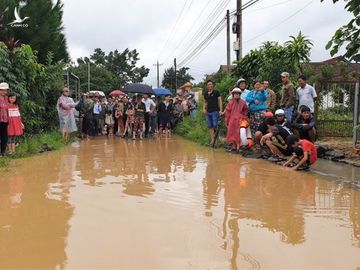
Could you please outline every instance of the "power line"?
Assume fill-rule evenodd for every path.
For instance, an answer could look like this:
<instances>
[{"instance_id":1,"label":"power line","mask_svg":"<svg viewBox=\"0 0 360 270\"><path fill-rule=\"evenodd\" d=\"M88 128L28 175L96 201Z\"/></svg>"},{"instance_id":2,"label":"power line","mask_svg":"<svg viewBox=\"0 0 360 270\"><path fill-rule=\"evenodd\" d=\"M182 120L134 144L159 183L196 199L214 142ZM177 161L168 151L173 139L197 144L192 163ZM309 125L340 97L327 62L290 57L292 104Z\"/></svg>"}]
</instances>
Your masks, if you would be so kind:
<instances>
[{"instance_id":1,"label":"power line","mask_svg":"<svg viewBox=\"0 0 360 270\"><path fill-rule=\"evenodd\" d=\"M175 28L176 29L181 17L182 17L185 9L189 0L186 0L186 1L182 7L182 8L177 18L175 23L172 28L169 35L168 36L161 50L160 51L158 58L159 58L163 51L165 49L169 42L175 32ZM192 2L191 3L192 5Z\"/></svg>"},{"instance_id":2,"label":"power line","mask_svg":"<svg viewBox=\"0 0 360 270\"><path fill-rule=\"evenodd\" d=\"M254 40L263 35L264 35L269 32L276 28L285 22L289 20L312 4L314 0L311 0L311 1L301 8L289 16L287 17L283 20L271 28L264 32L250 39L245 41L246 43Z\"/></svg>"},{"instance_id":3,"label":"power line","mask_svg":"<svg viewBox=\"0 0 360 270\"><path fill-rule=\"evenodd\" d=\"M224 21L223 19L215 28L202 42L198 43L198 45L180 62L180 66L183 66L189 63L195 59L210 43L213 40L217 37L225 26L225 24L221 25ZM263 0L250 0L250 1L244 4L242 8L242 10L244 10L252 6L258 2ZM235 15L236 11L232 13ZM221 27L221 28L218 27L222 26Z\"/></svg>"},{"instance_id":4,"label":"power line","mask_svg":"<svg viewBox=\"0 0 360 270\"><path fill-rule=\"evenodd\" d=\"M186 54L194 45L196 39L200 40L206 33L211 27L217 19L214 20L214 17L217 18L221 12L221 8L222 9L227 5L230 0L223 0L217 4L208 16L208 20L207 18L198 29L197 31L186 44L185 48L186 48L183 54ZM177 50L184 42L187 39L183 39L173 52ZM210 2L209 0L208 3Z\"/></svg>"},{"instance_id":5,"label":"power line","mask_svg":"<svg viewBox=\"0 0 360 270\"><path fill-rule=\"evenodd\" d=\"M197 47L198 44L201 43L201 39L205 36L209 29L213 26L216 21L216 18L218 18L223 10L228 4L230 0L223 0L212 13L209 17L207 21L205 21L203 25L194 35L188 43L188 45L183 54L184 55L188 54L190 51ZM216 24L215 28L218 26ZM198 40L198 42L195 41Z\"/></svg>"}]
</instances>

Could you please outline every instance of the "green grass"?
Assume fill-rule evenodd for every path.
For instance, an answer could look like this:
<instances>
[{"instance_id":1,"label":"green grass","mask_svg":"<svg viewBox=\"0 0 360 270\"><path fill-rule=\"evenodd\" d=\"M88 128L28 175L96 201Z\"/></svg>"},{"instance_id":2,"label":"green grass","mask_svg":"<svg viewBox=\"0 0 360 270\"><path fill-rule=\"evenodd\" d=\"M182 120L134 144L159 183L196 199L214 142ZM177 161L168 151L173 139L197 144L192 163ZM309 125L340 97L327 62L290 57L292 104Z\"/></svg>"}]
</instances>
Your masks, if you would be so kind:
<instances>
[{"instance_id":1,"label":"green grass","mask_svg":"<svg viewBox=\"0 0 360 270\"><path fill-rule=\"evenodd\" d=\"M0 159L0 168L7 167L12 159L17 159L26 157L38 154L40 149L42 145L46 144L54 150L58 150L65 146L74 141L75 137L70 137L69 141L63 141L62 137L59 131L52 131L47 133L36 135L27 136L21 139L19 144L16 149L16 153L10 156L5 157Z\"/></svg>"}]
</instances>

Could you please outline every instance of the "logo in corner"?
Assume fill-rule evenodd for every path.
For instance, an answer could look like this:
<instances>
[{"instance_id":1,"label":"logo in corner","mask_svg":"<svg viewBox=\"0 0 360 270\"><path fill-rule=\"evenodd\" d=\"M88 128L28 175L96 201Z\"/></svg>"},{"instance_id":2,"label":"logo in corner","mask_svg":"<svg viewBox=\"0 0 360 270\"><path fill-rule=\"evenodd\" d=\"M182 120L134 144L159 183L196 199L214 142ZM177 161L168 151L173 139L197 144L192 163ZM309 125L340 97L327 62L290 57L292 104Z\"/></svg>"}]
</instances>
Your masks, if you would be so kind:
<instances>
[{"instance_id":1,"label":"logo in corner","mask_svg":"<svg viewBox=\"0 0 360 270\"><path fill-rule=\"evenodd\" d=\"M30 18L28 17L21 18L20 14L20 10L27 5L27 2L25 1L20 1L18 7L15 7L14 12L15 20L8 24L12 27L23 27L27 28L28 26L28 24L26 24L23 22Z\"/></svg>"}]
</instances>

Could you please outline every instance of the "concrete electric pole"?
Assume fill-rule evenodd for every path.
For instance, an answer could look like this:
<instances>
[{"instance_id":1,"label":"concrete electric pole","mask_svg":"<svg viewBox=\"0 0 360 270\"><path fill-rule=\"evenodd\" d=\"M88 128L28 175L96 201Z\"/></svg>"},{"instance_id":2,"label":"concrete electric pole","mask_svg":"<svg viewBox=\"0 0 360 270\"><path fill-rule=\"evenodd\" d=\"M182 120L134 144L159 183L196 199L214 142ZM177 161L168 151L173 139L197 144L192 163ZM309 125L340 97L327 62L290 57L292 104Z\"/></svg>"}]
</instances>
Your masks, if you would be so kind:
<instances>
[{"instance_id":1,"label":"concrete electric pole","mask_svg":"<svg viewBox=\"0 0 360 270\"><path fill-rule=\"evenodd\" d=\"M231 11L227 10L226 18L227 24L227 70L228 74L230 74L231 58L231 53L230 36L231 32L230 27L230 12Z\"/></svg>"},{"instance_id":2,"label":"concrete electric pole","mask_svg":"<svg viewBox=\"0 0 360 270\"><path fill-rule=\"evenodd\" d=\"M178 59L174 58L174 62L175 76L175 94L177 90L177 60Z\"/></svg>"},{"instance_id":3,"label":"concrete electric pole","mask_svg":"<svg viewBox=\"0 0 360 270\"><path fill-rule=\"evenodd\" d=\"M159 64L159 62L158 60L156 64L153 65L157 67L157 86L159 89L160 85L160 73L159 69L160 71L160 66L164 65L163 64Z\"/></svg>"},{"instance_id":4,"label":"concrete electric pole","mask_svg":"<svg viewBox=\"0 0 360 270\"><path fill-rule=\"evenodd\" d=\"M237 56L236 58L238 62L242 57L242 0L237 0L237 14L236 18L237 28L237 41L238 47L236 53L237 51Z\"/></svg>"}]
</instances>

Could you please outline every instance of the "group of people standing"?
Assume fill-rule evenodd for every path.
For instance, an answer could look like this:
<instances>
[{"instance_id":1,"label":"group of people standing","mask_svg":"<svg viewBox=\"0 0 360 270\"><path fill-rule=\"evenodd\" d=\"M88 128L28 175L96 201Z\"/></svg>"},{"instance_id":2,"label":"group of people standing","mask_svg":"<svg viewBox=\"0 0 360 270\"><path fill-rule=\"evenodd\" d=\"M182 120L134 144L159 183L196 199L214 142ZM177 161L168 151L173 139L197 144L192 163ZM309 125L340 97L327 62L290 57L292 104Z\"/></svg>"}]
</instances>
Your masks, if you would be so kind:
<instances>
[{"instance_id":1,"label":"group of people standing","mask_svg":"<svg viewBox=\"0 0 360 270\"><path fill-rule=\"evenodd\" d=\"M131 97L127 95L113 96L106 97L100 96L99 92L94 92L84 93L77 105L69 95L69 89L64 86L61 96L58 101L57 106L59 114L60 125L65 140L69 134L77 130L74 114L74 109L79 112L79 125L82 138L104 135L132 138L133 140L146 138L158 134L162 134L171 135L171 131L175 126L179 122L187 115L194 117L196 116L196 103L191 83L187 83L182 86L182 93L173 98L169 95L163 97L147 94L136 94Z\"/></svg>"},{"instance_id":2,"label":"group of people standing","mask_svg":"<svg viewBox=\"0 0 360 270\"><path fill-rule=\"evenodd\" d=\"M16 151L16 146L17 138L23 135L25 127L24 126L21 118L18 101L18 95L13 92L9 92L10 90L9 84L3 81L0 85L0 158L6 154L13 155Z\"/></svg>"},{"instance_id":3,"label":"group of people standing","mask_svg":"<svg viewBox=\"0 0 360 270\"><path fill-rule=\"evenodd\" d=\"M237 81L236 85L229 90L230 95L227 99L227 103L225 109L223 109L223 102L220 93L214 89L214 82L210 80L207 83L207 90L204 95L204 111L206 118L211 140L210 144L214 145L216 139L215 132L218 128L219 121L219 117L224 115L227 132L226 138L229 146L229 151L241 152L242 149L250 149L255 143L255 148L261 150L264 148L268 148L274 156L270 157L279 161L287 161L286 157L296 153L298 160L291 159L291 162L284 162L284 166L293 166L295 170L314 163L317 155L315 146L313 144L316 139L316 131L314 115L314 103L317 97L315 89L307 83L306 77L302 75L298 78L299 87L295 90L288 72L282 72L281 77L283 85L280 104L280 108L276 109L277 99L276 93L270 89L269 81L255 81L252 90L248 90L246 80L242 78ZM303 149L302 155L298 149ZM297 103L297 109L294 108ZM309 151L309 145L312 147Z\"/></svg>"}]
</instances>

